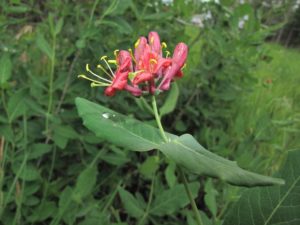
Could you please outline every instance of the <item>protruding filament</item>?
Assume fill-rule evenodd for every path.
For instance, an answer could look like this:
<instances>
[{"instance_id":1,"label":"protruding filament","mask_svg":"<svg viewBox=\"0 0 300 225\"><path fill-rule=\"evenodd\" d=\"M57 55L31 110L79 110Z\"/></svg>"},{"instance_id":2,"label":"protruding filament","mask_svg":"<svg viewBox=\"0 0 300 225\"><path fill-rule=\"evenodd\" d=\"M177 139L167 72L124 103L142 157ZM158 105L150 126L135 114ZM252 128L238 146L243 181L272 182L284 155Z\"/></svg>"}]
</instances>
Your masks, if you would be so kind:
<instances>
[{"instance_id":1,"label":"protruding filament","mask_svg":"<svg viewBox=\"0 0 300 225\"><path fill-rule=\"evenodd\" d=\"M114 77L114 74L109 64L106 59L107 57L108 56L103 56L99 59L103 60L109 69L113 77Z\"/></svg>"},{"instance_id":2,"label":"protruding filament","mask_svg":"<svg viewBox=\"0 0 300 225\"><path fill-rule=\"evenodd\" d=\"M93 83L95 82L91 83L91 85L89 86L94 87L98 87L101 86L99 87L108 86L110 85L108 84L101 83L103 84L99 83Z\"/></svg>"},{"instance_id":3,"label":"protruding filament","mask_svg":"<svg viewBox=\"0 0 300 225\"><path fill-rule=\"evenodd\" d=\"M104 86L108 86L111 84L108 84L95 80L88 77L84 75L78 75L78 78L82 78L88 80L92 82L100 85L100 84Z\"/></svg>"},{"instance_id":4,"label":"protruding filament","mask_svg":"<svg viewBox=\"0 0 300 225\"><path fill-rule=\"evenodd\" d=\"M185 69L187 65L186 63L185 63L182 68L183 69Z\"/></svg>"},{"instance_id":5,"label":"protruding filament","mask_svg":"<svg viewBox=\"0 0 300 225\"><path fill-rule=\"evenodd\" d=\"M95 74L92 70L91 71L88 64L86 64L86 71L90 73L94 76L100 79L101 80L105 81L109 83L111 83L111 81L99 76L100 75Z\"/></svg>"},{"instance_id":6,"label":"protruding filament","mask_svg":"<svg viewBox=\"0 0 300 225\"><path fill-rule=\"evenodd\" d=\"M128 50L129 51L132 58L135 63L137 63L132 50L130 47Z\"/></svg>"},{"instance_id":7,"label":"protruding filament","mask_svg":"<svg viewBox=\"0 0 300 225\"><path fill-rule=\"evenodd\" d=\"M103 66L99 64L98 63L97 68L99 68L107 75L112 79L113 79L113 76L105 70Z\"/></svg>"},{"instance_id":8,"label":"protruding filament","mask_svg":"<svg viewBox=\"0 0 300 225\"><path fill-rule=\"evenodd\" d=\"M170 52L169 51L164 51L166 52L166 56L167 58L170 54Z\"/></svg>"}]
</instances>

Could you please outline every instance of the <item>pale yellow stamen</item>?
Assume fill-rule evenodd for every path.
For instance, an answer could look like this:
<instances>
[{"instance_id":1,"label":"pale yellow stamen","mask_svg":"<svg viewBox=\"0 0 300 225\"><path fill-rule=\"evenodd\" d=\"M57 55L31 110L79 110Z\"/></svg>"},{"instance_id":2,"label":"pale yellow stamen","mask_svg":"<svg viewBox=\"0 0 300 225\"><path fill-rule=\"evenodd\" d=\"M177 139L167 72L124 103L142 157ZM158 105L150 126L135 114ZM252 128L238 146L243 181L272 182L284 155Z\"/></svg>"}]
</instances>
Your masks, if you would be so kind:
<instances>
[{"instance_id":1,"label":"pale yellow stamen","mask_svg":"<svg viewBox=\"0 0 300 225\"><path fill-rule=\"evenodd\" d=\"M167 58L170 54L170 52L169 51L164 51L166 52L166 56Z\"/></svg>"},{"instance_id":2,"label":"pale yellow stamen","mask_svg":"<svg viewBox=\"0 0 300 225\"><path fill-rule=\"evenodd\" d=\"M135 42L134 47L137 48L140 42L140 39L139 39Z\"/></svg>"},{"instance_id":3,"label":"pale yellow stamen","mask_svg":"<svg viewBox=\"0 0 300 225\"><path fill-rule=\"evenodd\" d=\"M98 64L97 67L98 68L99 68L107 75L112 79L113 79L113 76L105 70L105 69L102 65Z\"/></svg>"},{"instance_id":4,"label":"pale yellow stamen","mask_svg":"<svg viewBox=\"0 0 300 225\"><path fill-rule=\"evenodd\" d=\"M130 47L128 50L129 51L132 58L135 63L137 63L132 50Z\"/></svg>"},{"instance_id":5,"label":"pale yellow stamen","mask_svg":"<svg viewBox=\"0 0 300 225\"><path fill-rule=\"evenodd\" d=\"M78 78L82 78L90 81L94 83L100 84L105 86L109 86L111 84L107 84L96 80L90 78L85 75L78 75Z\"/></svg>"},{"instance_id":6,"label":"pale yellow stamen","mask_svg":"<svg viewBox=\"0 0 300 225\"><path fill-rule=\"evenodd\" d=\"M167 44L164 42L161 43L162 48L167 48Z\"/></svg>"},{"instance_id":7,"label":"pale yellow stamen","mask_svg":"<svg viewBox=\"0 0 300 225\"><path fill-rule=\"evenodd\" d=\"M86 64L86 71L88 72L99 79L105 81L109 83L111 83L111 81L99 76L100 75L95 74L89 67L89 64Z\"/></svg>"},{"instance_id":8,"label":"pale yellow stamen","mask_svg":"<svg viewBox=\"0 0 300 225\"><path fill-rule=\"evenodd\" d=\"M185 69L187 65L186 63L185 63L182 68L183 69Z\"/></svg>"},{"instance_id":9,"label":"pale yellow stamen","mask_svg":"<svg viewBox=\"0 0 300 225\"><path fill-rule=\"evenodd\" d=\"M114 49L114 54L117 59L117 55L119 51L117 48L115 51Z\"/></svg>"},{"instance_id":10,"label":"pale yellow stamen","mask_svg":"<svg viewBox=\"0 0 300 225\"><path fill-rule=\"evenodd\" d=\"M117 61L115 60L108 60L108 63L117 65Z\"/></svg>"},{"instance_id":11,"label":"pale yellow stamen","mask_svg":"<svg viewBox=\"0 0 300 225\"><path fill-rule=\"evenodd\" d=\"M111 73L114 78L114 74L111 68L106 59L108 57L106 56L102 56L100 59L104 61L106 65L109 69L109 70Z\"/></svg>"},{"instance_id":12,"label":"pale yellow stamen","mask_svg":"<svg viewBox=\"0 0 300 225\"><path fill-rule=\"evenodd\" d=\"M102 83L104 84L96 83L93 82L93 84L92 82L90 86L93 87L100 87L98 86L102 87L105 86L109 86L109 84L106 84Z\"/></svg>"}]
</instances>

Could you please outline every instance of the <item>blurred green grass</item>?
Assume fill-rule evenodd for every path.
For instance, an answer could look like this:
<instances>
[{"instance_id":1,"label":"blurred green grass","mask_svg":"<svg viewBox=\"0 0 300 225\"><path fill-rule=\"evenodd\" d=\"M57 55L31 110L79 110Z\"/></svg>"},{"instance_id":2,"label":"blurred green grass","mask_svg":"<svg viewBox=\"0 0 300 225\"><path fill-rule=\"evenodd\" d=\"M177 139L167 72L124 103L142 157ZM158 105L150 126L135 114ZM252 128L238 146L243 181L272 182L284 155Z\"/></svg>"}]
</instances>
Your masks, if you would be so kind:
<instances>
[{"instance_id":1,"label":"blurred green grass","mask_svg":"<svg viewBox=\"0 0 300 225\"><path fill-rule=\"evenodd\" d=\"M265 158L261 162L264 169L268 168L272 171L277 170L285 157L286 151L300 147L300 141L299 137L300 131L300 91L299 87L300 81L300 68L299 64L300 60L300 55L299 51L292 49L287 49L281 46L274 44L266 44L267 54L271 57L271 61L261 61L258 66L257 70L253 71L254 77L258 80L257 84L252 88L250 92L246 93L237 100L231 128L234 136L243 139L238 140L239 143L238 150L241 154L240 161L254 166L257 162L252 162L248 159L255 158L261 161L261 157ZM245 151L245 146L248 146L250 151ZM251 145L245 145L251 141Z\"/></svg>"}]
</instances>

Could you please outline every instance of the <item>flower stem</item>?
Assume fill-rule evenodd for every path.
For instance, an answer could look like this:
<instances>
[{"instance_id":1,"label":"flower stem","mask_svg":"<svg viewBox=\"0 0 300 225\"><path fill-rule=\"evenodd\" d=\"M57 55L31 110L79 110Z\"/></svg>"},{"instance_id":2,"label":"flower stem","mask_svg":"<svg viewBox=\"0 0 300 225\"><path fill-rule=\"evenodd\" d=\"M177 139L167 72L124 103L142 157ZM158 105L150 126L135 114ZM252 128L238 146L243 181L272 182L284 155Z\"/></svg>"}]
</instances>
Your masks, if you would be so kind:
<instances>
[{"instance_id":1,"label":"flower stem","mask_svg":"<svg viewBox=\"0 0 300 225\"><path fill-rule=\"evenodd\" d=\"M203 224L199 211L195 202L192 196L192 194L190 188L189 188L187 179L184 173L180 167L178 167L179 172L182 178L185 189L186 192L188 196L197 221L197 225L203 225ZM154 94L152 97L152 105L155 118L161 135L165 142L169 142L169 140L166 135L162 126L160 116L158 111L157 106L156 100Z\"/></svg>"},{"instance_id":2,"label":"flower stem","mask_svg":"<svg viewBox=\"0 0 300 225\"><path fill-rule=\"evenodd\" d=\"M198 209L196 204L194 200L191 192L189 188L187 179L183 171L179 166L178 168L179 172L182 178L184 184L185 190L188 196L193 210L195 215L196 219L198 225L203 225L203 223Z\"/></svg>"},{"instance_id":3,"label":"flower stem","mask_svg":"<svg viewBox=\"0 0 300 225\"><path fill-rule=\"evenodd\" d=\"M161 135L165 142L168 142L169 141L165 133L161 123L160 116L158 112L155 96L154 94L152 97L152 105L154 114L159 130Z\"/></svg>"}]
</instances>

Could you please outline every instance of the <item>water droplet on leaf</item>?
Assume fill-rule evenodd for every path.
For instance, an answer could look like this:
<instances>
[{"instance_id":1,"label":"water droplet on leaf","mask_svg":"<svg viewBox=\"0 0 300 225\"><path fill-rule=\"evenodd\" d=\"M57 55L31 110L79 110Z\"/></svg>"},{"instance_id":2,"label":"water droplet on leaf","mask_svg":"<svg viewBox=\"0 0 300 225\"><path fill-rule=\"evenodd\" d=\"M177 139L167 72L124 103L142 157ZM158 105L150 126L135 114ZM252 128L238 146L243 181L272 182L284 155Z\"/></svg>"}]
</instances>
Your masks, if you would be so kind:
<instances>
[{"instance_id":1,"label":"water droplet on leaf","mask_svg":"<svg viewBox=\"0 0 300 225\"><path fill-rule=\"evenodd\" d=\"M102 113L102 117L106 119L109 119L111 115L110 114L110 113L105 112L107 113Z\"/></svg>"}]
</instances>

